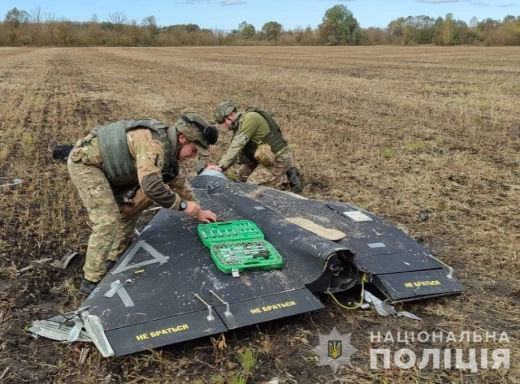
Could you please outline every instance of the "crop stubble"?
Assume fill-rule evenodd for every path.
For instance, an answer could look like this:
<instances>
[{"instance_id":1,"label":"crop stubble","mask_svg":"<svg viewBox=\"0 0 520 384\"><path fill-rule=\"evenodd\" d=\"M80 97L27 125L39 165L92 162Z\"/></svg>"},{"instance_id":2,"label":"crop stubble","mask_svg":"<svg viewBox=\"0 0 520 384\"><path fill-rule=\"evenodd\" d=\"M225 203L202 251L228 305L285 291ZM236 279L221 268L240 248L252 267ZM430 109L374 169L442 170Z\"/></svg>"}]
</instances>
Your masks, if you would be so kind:
<instances>
[{"instance_id":1,"label":"crop stubble","mask_svg":"<svg viewBox=\"0 0 520 384\"><path fill-rule=\"evenodd\" d=\"M259 350L260 361L250 383L289 373L300 383L333 382L329 367L316 367L309 360L319 332L328 332L336 323L341 333L353 332L353 344L360 350L353 359L354 368L345 368L336 376L361 382L421 380L435 382L442 377L468 382L513 382L519 379L518 362L520 211L520 51L514 48L361 47L349 48L222 47L218 48L150 48L0 49L0 184L19 177L24 184L11 189L3 188L0 195L0 374L9 366L4 381L91 382L107 378L116 382L150 379L160 382L201 378L209 382L214 377L231 375L235 352L248 344ZM70 248L85 252L89 231L85 213L68 178L65 165L51 161L49 154L50 143L75 141L97 125L123 118L146 116L173 122L183 113L195 110L211 120L215 104L229 98L244 106L257 105L273 112L295 150L296 160L304 175L305 196L349 202L371 211L404 228L443 261L453 266L467 289L462 296L409 304L405 307L424 318L423 322L382 318L367 312L343 313L330 302L325 311L296 318L290 325L280 321L254 329L241 330L217 360L207 339L117 361L103 360L93 351L82 365L77 362L83 345L66 345L28 338L22 330L32 319L44 317L54 309L66 310L76 305L72 296L81 271L81 261L65 272L54 269L44 259L60 257ZM512 368L508 373L488 370L475 375L458 371L368 371L367 341L370 330L508 331L510 341ZM222 129L220 145L212 151L211 160L217 161L231 135ZM428 220L420 221L419 213L428 214Z\"/></svg>"}]
</instances>

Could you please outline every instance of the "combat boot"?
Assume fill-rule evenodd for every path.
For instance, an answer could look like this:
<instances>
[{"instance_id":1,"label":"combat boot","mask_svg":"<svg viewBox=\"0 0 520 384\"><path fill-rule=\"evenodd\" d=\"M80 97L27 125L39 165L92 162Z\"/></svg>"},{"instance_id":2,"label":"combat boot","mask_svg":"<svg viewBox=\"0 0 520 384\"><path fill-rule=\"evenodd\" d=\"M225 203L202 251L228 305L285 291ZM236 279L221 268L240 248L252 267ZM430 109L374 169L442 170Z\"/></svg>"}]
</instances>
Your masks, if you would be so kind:
<instances>
[{"instance_id":1,"label":"combat boot","mask_svg":"<svg viewBox=\"0 0 520 384\"><path fill-rule=\"evenodd\" d=\"M296 193L300 193L302 190L302 186L300 178L299 170L295 167L291 167L286 173L292 192Z\"/></svg>"},{"instance_id":2,"label":"combat boot","mask_svg":"<svg viewBox=\"0 0 520 384\"><path fill-rule=\"evenodd\" d=\"M55 160L60 160L65 161L69 158L68 157L74 146L73 144L58 145L56 141L51 144L52 158Z\"/></svg>"},{"instance_id":3,"label":"combat boot","mask_svg":"<svg viewBox=\"0 0 520 384\"><path fill-rule=\"evenodd\" d=\"M106 262L106 271L107 273L114 267L117 262L118 261L108 260Z\"/></svg>"},{"instance_id":4,"label":"combat boot","mask_svg":"<svg viewBox=\"0 0 520 384\"><path fill-rule=\"evenodd\" d=\"M96 287L98 283L92 282L84 278L83 279L76 295L78 297L84 297L90 295L90 294Z\"/></svg>"}]
</instances>

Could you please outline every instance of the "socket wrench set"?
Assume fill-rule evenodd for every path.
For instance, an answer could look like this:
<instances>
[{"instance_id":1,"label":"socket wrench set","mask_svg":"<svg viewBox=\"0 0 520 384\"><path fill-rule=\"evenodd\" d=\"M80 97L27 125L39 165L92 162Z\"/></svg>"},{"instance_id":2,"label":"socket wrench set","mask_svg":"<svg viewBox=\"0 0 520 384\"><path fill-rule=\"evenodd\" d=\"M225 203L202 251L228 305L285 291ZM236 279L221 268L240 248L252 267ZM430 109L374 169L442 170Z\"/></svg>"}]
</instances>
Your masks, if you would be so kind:
<instances>
[{"instance_id":1,"label":"socket wrench set","mask_svg":"<svg viewBox=\"0 0 520 384\"><path fill-rule=\"evenodd\" d=\"M245 269L259 268L264 269L280 269L283 265L283 258L272 244L264 240L264 234L253 221L246 220L234 221L205 224L198 225L198 234L203 243L210 249L210 254L218 269L224 273L236 276Z\"/></svg>"}]
</instances>

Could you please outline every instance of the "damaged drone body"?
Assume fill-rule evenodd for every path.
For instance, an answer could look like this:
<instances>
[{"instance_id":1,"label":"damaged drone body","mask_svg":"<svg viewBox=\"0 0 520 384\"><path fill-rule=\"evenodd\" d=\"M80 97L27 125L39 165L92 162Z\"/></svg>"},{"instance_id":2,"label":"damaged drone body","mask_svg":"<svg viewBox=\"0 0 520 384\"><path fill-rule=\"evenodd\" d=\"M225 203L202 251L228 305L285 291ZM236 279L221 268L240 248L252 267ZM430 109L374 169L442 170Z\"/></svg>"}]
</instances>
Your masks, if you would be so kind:
<instances>
[{"instance_id":1,"label":"damaged drone body","mask_svg":"<svg viewBox=\"0 0 520 384\"><path fill-rule=\"evenodd\" d=\"M221 272L216 266L198 235L196 220L177 212L164 209L159 212L82 305L89 308L87 315L100 320L109 349L104 344L102 354L110 353L119 356L181 342L267 321L321 309L323 305L315 294L345 291L360 283L363 278L392 302L461 293L461 287L451 269L436 259L420 245L401 231L369 213L350 205L306 199L290 193L231 181L207 171L193 180L192 185L201 204L216 213L221 221L249 220L255 223L285 260L281 269L247 269L234 276Z\"/></svg>"}]
</instances>

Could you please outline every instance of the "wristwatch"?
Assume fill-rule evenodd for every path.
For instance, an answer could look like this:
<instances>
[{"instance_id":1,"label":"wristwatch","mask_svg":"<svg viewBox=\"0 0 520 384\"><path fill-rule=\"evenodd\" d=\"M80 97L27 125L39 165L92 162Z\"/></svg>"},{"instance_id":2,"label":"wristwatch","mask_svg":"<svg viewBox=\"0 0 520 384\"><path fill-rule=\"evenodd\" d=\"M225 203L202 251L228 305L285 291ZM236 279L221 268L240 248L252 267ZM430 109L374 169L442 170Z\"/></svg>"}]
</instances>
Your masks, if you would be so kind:
<instances>
[{"instance_id":1,"label":"wristwatch","mask_svg":"<svg viewBox=\"0 0 520 384\"><path fill-rule=\"evenodd\" d=\"M186 201L182 200L179 205L179 211L184 211L187 207L188 205Z\"/></svg>"},{"instance_id":2,"label":"wristwatch","mask_svg":"<svg viewBox=\"0 0 520 384\"><path fill-rule=\"evenodd\" d=\"M222 171L223 173L225 171L225 167L221 164L218 164L218 166Z\"/></svg>"}]
</instances>

